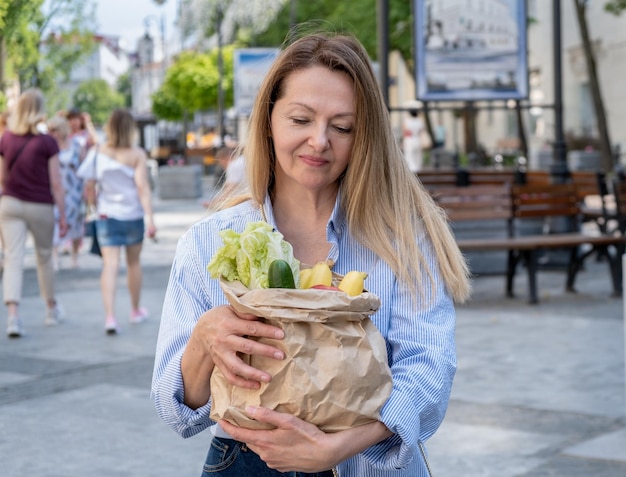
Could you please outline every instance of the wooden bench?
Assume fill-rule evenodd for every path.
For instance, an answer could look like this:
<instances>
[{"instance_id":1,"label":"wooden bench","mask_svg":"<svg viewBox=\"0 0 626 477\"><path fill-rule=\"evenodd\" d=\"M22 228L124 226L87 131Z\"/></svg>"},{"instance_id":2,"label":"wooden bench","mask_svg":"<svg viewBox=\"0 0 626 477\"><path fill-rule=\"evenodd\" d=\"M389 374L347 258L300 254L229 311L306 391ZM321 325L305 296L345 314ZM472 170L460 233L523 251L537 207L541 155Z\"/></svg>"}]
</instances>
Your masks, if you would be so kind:
<instances>
[{"instance_id":1,"label":"wooden bench","mask_svg":"<svg viewBox=\"0 0 626 477\"><path fill-rule=\"evenodd\" d=\"M571 184L539 184L513 185L503 185L438 188L432 197L445 209L453 227L455 222L483 220L487 218L505 220L507 236L498 238L491 236L473 239L456 239L460 249L465 252L503 250L508 252L506 279L506 295L513 297L513 283L518 263L523 260L527 268L529 303L538 303L536 275L538 270L537 255L543 249L570 249L570 255L567 270L566 289L573 292L576 275L589 255L596 251L607 257L614 296L620 296L622 288L621 258L626 242L626 237L606 234L586 235L578 227L580 211L575 185ZM556 217L572 221L576 229L566 233L517 235L516 230L521 221L540 218L546 220ZM584 244L590 248L582 253L580 249Z\"/></svg>"},{"instance_id":2,"label":"wooden bench","mask_svg":"<svg viewBox=\"0 0 626 477\"><path fill-rule=\"evenodd\" d=\"M612 182L612 196L614 201L613 206L607 213L607 220L614 220L616 224L614 229L622 235L626 234L626 178L615 177Z\"/></svg>"}]
</instances>

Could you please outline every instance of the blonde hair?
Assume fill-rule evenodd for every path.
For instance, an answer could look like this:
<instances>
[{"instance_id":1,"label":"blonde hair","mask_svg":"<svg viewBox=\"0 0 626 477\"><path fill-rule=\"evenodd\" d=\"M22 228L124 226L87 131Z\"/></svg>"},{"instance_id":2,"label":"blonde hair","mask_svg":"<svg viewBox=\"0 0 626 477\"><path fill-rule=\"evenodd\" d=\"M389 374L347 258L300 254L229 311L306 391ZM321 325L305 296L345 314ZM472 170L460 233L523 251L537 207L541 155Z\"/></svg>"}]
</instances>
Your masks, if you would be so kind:
<instances>
[{"instance_id":1,"label":"blonde hair","mask_svg":"<svg viewBox=\"0 0 626 477\"><path fill-rule=\"evenodd\" d=\"M9 118L9 130L15 134L19 135L34 134L40 134L37 128L38 124L45 120L45 105L43 93L38 88L30 88L23 92L19 98L15 109Z\"/></svg>"},{"instance_id":2,"label":"blonde hair","mask_svg":"<svg viewBox=\"0 0 626 477\"><path fill-rule=\"evenodd\" d=\"M120 108L114 110L109 117L104 127L105 132L107 136L107 145L114 148L128 148L132 147L136 136L136 123L131 113L126 109Z\"/></svg>"},{"instance_id":3,"label":"blonde hair","mask_svg":"<svg viewBox=\"0 0 626 477\"><path fill-rule=\"evenodd\" d=\"M71 134L71 130L68 120L61 116L57 115L48 120L47 125L49 133L57 132L61 139L65 139Z\"/></svg>"},{"instance_id":4,"label":"blonde hair","mask_svg":"<svg viewBox=\"0 0 626 477\"><path fill-rule=\"evenodd\" d=\"M425 233L432 243L444 285L456 302L467 300L470 292L469 275L467 264L457 245L444 213L406 165L399 147L393 135L388 112L366 52L359 42L351 36L323 33L306 35L287 46L272 65L257 95L249 123L248 136L245 142L244 153L247 161L249 190L254 201L261 205L267 193L273 190L276 160L271 137L271 114L274 104L284 94L285 80L295 71L321 66L347 74L353 81L356 101L355 108L354 142L349 163L341 179L341 206L346 216L352 236L383 259L399 279L411 288L415 297L422 295L421 271L425 271L432 283L431 267L426 261L415 238Z\"/></svg>"}]
</instances>

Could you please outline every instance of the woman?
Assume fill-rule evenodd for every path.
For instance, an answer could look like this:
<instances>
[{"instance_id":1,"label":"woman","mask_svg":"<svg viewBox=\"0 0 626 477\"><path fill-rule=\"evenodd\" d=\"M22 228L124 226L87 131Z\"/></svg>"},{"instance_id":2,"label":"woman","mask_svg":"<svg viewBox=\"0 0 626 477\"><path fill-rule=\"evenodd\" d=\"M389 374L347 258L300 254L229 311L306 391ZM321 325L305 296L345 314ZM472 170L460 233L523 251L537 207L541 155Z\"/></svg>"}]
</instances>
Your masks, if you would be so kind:
<instances>
[{"instance_id":1,"label":"woman","mask_svg":"<svg viewBox=\"0 0 626 477\"><path fill-rule=\"evenodd\" d=\"M80 160L82 161L85 157L88 150L98 142L97 133L91 119L90 115L75 108L73 108L67 113L66 118L70 127L70 140L76 143L80 151Z\"/></svg>"},{"instance_id":2,"label":"woman","mask_svg":"<svg viewBox=\"0 0 626 477\"><path fill-rule=\"evenodd\" d=\"M405 159L411 172L416 173L422 169L423 165L423 153L424 145L421 140L422 134L425 130L425 126L423 121L419 114L418 110L414 109L410 109L404 121L403 128L403 151Z\"/></svg>"},{"instance_id":3,"label":"woman","mask_svg":"<svg viewBox=\"0 0 626 477\"><path fill-rule=\"evenodd\" d=\"M59 116L54 116L47 123L49 134L55 138L60 149L59 153L62 181L65 192L65 204L68 229L65 239L71 243L71 254L72 268L78 268L78 256L84 233L84 215L82 207L83 199L83 181L77 176L77 171L80 165L80 150L77 144L69 139L70 129L68 123L65 119ZM53 245L53 263L57 266L59 257L58 251L61 241L59 234L59 228L57 222Z\"/></svg>"},{"instance_id":4,"label":"woman","mask_svg":"<svg viewBox=\"0 0 626 477\"><path fill-rule=\"evenodd\" d=\"M103 265L101 276L101 287L105 312L105 330L107 334L116 334L119 330L115 309L116 280L119 268L121 248L125 247L127 270L127 284L131 301L130 323L140 323L148 317L148 311L140 305L140 294L142 282L142 272L140 262L144 233L153 238L156 234L153 215L145 152L134 144L136 136L136 124L130 112L124 109L116 109L110 116L105 126L107 138L105 143L90 150L78 171L78 176L87 181L85 185L87 200L90 206L95 204L99 218L96 223L96 232L102 255Z\"/></svg>"},{"instance_id":5,"label":"woman","mask_svg":"<svg viewBox=\"0 0 626 477\"><path fill-rule=\"evenodd\" d=\"M288 46L271 66L255 101L244 153L251 196L245 201L216 213L193 226L179 242L166 295L156 353L152 396L160 416L183 437L189 437L215 424L210 420L211 374L217 366L233 385L252 390L273 379L263 370L246 365L241 353L284 359L281 349L257 343L256 337L288 339L281 330L258 321L251 315L238 315L228 305L217 280L211 279L205 266L222 243L218 232L231 227L240 233L247 222L266 220L292 244L295 257L308 265L332 258L335 271L343 275L350 270L368 271L367 289L380 297L383 306L371 318L386 340L394 386L391 396L382 409L380 421L331 434L290 415L262 408L246 408L249 417L277 426L273 431L242 429L221 420L215 427L203 475L245 476L268 475L298 471L320 476L414 476L428 476L421 443L433 434L443 419L456 366L454 335L455 316L453 299L464 300L469 294L467 268L442 213L405 164L393 136L388 114L364 48L350 36L308 35Z\"/></svg>"},{"instance_id":6,"label":"woman","mask_svg":"<svg viewBox=\"0 0 626 477\"><path fill-rule=\"evenodd\" d=\"M61 312L55 297L54 284L54 272L51 260L55 220L54 209L56 204L59 220L59 236L64 236L67 231L63 185L61 178L57 142L49 135L40 133L39 126L45 118L43 93L37 89L28 89L21 95L9 121L9 127L0 140L0 184L2 191L0 202L0 227L5 249L3 284L4 303L7 307L8 318L7 335L12 338L20 337L23 333L22 323L18 313L19 304L22 296L23 268L27 231L31 233L34 239L37 263L37 275L41 294L46 303L45 325L54 326L60 322Z\"/></svg>"}]
</instances>

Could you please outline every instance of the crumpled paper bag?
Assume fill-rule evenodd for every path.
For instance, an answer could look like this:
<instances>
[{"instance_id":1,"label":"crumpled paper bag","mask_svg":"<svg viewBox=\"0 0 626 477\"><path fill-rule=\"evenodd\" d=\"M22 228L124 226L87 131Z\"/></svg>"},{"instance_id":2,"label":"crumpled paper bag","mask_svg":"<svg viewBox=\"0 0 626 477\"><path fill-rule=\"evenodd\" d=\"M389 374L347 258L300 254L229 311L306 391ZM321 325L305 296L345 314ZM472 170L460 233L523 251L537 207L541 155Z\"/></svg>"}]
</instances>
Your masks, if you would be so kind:
<instances>
[{"instance_id":1,"label":"crumpled paper bag","mask_svg":"<svg viewBox=\"0 0 626 477\"><path fill-rule=\"evenodd\" d=\"M244 412L246 406L261 406L296 416L317 426L325 432L333 432L362 425L379 419L379 412L391 393L392 383L384 338L369 318L381 305L377 295L367 292L353 298L342 292L314 289L249 289L239 282L221 281L221 286L230 304L236 311L251 313L284 330L286 338L279 340L261 338L260 342L273 345L284 351L285 359L279 360L258 356L244 355L244 360L252 366L267 372L273 377L271 383L261 383L260 389L250 390L230 385L216 366L211 379L212 404L211 419L225 419L238 426L253 429L271 429L270 425L251 419Z\"/></svg>"}]
</instances>

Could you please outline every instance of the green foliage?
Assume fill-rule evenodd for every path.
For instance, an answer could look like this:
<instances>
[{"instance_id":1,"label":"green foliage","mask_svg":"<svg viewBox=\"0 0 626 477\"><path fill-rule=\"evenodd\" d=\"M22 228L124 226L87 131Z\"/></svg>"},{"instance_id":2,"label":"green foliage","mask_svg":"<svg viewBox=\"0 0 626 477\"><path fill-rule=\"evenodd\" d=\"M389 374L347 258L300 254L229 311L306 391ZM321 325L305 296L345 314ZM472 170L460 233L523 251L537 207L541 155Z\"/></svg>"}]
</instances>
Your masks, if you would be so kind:
<instances>
[{"instance_id":1,"label":"green foliage","mask_svg":"<svg viewBox=\"0 0 626 477\"><path fill-rule=\"evenodd\" d=\"M181 53L167 71L165 80L158 91L153 96L153 112L158 118L173 120L181 119L184 111L191 113L203 110L216 109L218 105L218 88L219 82L218 59L218 50L215 49L208 53L203 53L188 51ZM234 44L222 48L223 64L223 73L222 86L224 94L224 107L232 106L234 100L233 69L233 58Z\"/></svg>"},{"instance_id":2,"label":"green foliage","mask_svg":"<svg viewBox=\"0 0 626 477\"><path fill-rule=\"evenodd\" d=\"M611 0L605 4L605 10L608 12L618 16L625 10L626 10L626 0Z\"/></svg>"},{"instance_id":3,"label":"green foliage","mask_svg":"<svg viewBox=\"0 0 626 477\"><path fill-rule=\"evenodd\" d=\"M172 121L181 121L184 117L184 110L177 98L167 87L161 87L157 92L152 95L152 111L155 117L165 120Z\"/></svg>"},{"instance_id":4,"label":"green foliage","mask_svg":"<svg viewBox=\"0 0 626 477\"><path fill-rule=\"evenodd\" d=\"M95 0L29 0L0 0L0 40L6 47L8 65L0 64L0 82L4 82L6 78L5 72L9 70L18 75L22 87L37 86L50 95L55 93L58 78L67 78L74 65L90 54L94 46L93 35L95 28Z\"/></svg>"},{"instance_id":5,"label":"green foliage","mask_svg":"<svg viewBox=\"0 0 626 477\"><path fill-rule=\"evenodd\" d=\"M84 81L77 88L73 96L73 106L83 111L88 112L91 116L92 120L95 125L103 125L112 111L117 108L124 106L124 97L118 92L113 89L105 80L99 79Z\"/></svg>"},{"instance_id":6,"label":"green foliage","mask_svg":"<svg viewBox=\"0 0 626 477\"><path fill-rule=\"evenodd\" d=\"M296 20L298 30L303 30L321 28L327 30L353 34L361 41L371 58L377 58L377 0L353 0L349 2L342 2L335 0L317 0L313 2L296 2ZM406 0L389 0L389 34L390 48L400 52L409 65L413 65L412 50L412 25L411 2ZM251 37L250 42L255 46L278 46L282 44L289 32L290 2L286 2L281 12L276 19L265 32Z\"/></svg>"},{"instance_id":7,"label":"green foliage","mask_svg":"<svg viewBox=\"0 0 626 477\"><path fill-rule=\"evenodd\" d=\"M123 74L118 78L117 85L117 90L124 98L124 103L125 107L130 108L132 105L132 83L131 76L129 72Z\"/></svg>"}]
</instances>

